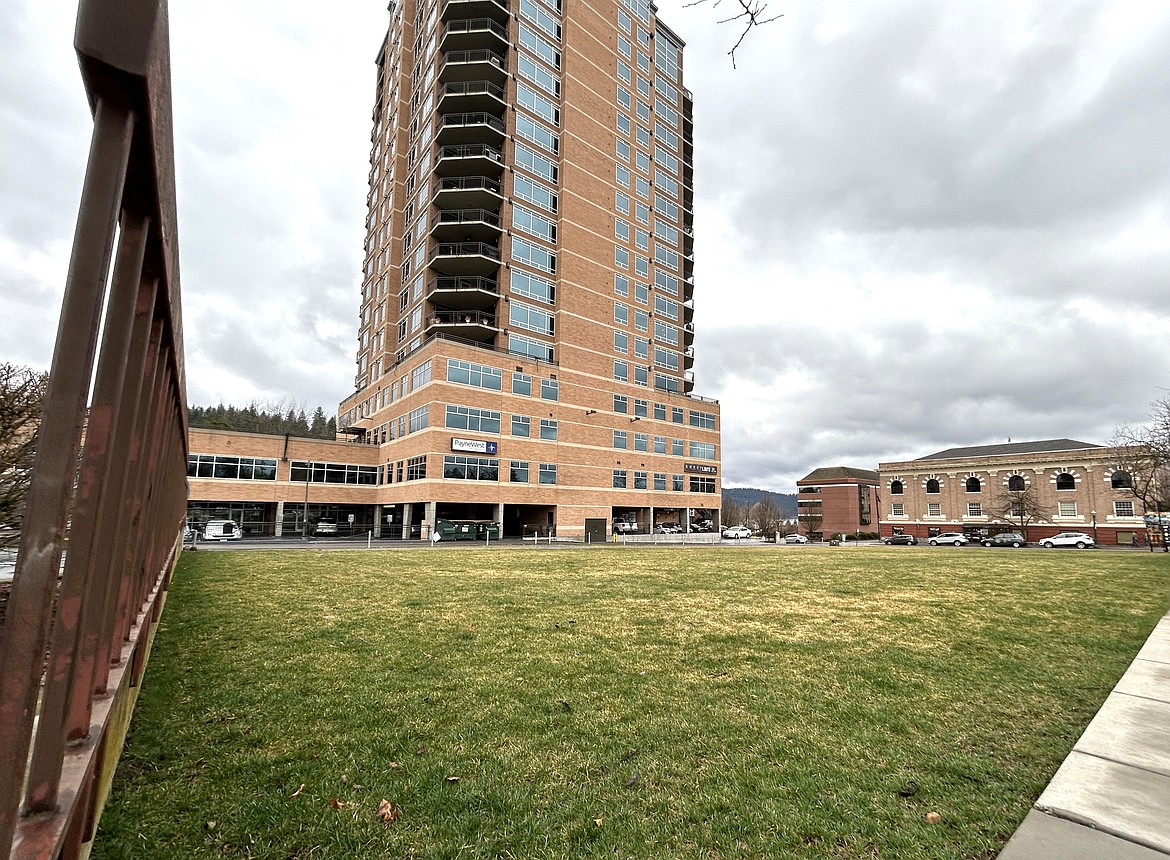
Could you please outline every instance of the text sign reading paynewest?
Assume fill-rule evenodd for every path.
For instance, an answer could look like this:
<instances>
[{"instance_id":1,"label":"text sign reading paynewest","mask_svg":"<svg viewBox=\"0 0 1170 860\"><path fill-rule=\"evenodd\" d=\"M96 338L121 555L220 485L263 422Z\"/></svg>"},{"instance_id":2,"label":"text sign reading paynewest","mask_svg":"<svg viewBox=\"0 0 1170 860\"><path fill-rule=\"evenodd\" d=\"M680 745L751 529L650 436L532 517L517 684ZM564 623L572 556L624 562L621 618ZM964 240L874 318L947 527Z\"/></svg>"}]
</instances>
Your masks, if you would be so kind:
<instances>
[{"instance_id":1,"label":"text sign reading paynewest","mask_svg":"<svg viewBox=\"0 0 1170 860\"><path fill-rule=\"evenodd\" d=\"M717 474L717 467L703 464L688 463L684 463L684 471L689 472L695 472L705 474Z\"/></svg>"},{"instance_id":2,"label":"text sign reading paynewest","mask_svg":"<svg viewBox=\"0 0 1170 860\"><path fill-rule=\"evenodd\" d=\"M451 450L461 452L486 454L493 455L497 453L498 447L498 443L494 441L453 438L451 442Z\"/></svg>"}]
</instances>

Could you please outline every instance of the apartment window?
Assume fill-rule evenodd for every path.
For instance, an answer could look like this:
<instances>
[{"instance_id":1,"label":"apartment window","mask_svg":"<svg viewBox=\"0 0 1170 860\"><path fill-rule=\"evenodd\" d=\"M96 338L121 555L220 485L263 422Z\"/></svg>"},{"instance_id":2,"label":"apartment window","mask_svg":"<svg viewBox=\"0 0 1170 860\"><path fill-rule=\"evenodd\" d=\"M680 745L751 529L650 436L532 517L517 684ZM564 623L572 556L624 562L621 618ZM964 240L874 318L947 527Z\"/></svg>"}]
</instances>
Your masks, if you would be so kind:
<instances>
[{"instance_id":1,"label":"apartment window","mask_svg":"<svg viewBox=\"0 0 1170 860\"><path fill-rule=\"evenodd\" d=\"M648 488L648 473L644 471L634 471L634 484L633 488L644 490Z\"/></svg>"},{"instance_id":2,"label":"apartment window","mask_svg":"<svg viewBox=\"0 0 1170 860\"><path fill-rule=\"evenodd\" d=\"M530 396L532 392L532 376L522 373L517 372L512 374L512 393L519 395Z\"/></svg>"},{"instance_id":3,"label":"apartment window","mask_svg":"<svg viewBox=\"0 0 1170 860\"><path fill-rule=\"evenodd\" d=\"M690 491L702 493L715 493L715 478L694 477L690 477Z\"/></svg>"},{"instance_id":4,"label":"apartment window","mask_svg":"<svg viewBox=\"0 0 1170 860\"><path fill-rule=\"evenodd\" d=\"M412 390L416 390L425 384L430 382L432 377L432 364L431 360L427 360L413 370L411 380Z\"/></svg>"},{"instance_id":5,"label":"apartment window","mask_svg":"<svg viewBox=\"0 0 1170 860\"><path fill-rule=\"evenodd\" d=\"M549 212L555 214L558 209L558 201L557 194L551 190L517 173L513 179L513 187L515 195L519 198L539 206Z\"/></svg>"},{"instance_id":6,"label":"apartment window","mask_svg":"<svg viewBox=\"0 0 1170 860\"><path fill-rule=\"evenodd\" d=\"M444 460L444 469L443 478L448 479L484 481L498 481L499 459L472 457L457 455L445 455Z\"/></svg>"},{"instance_id":7,"label":"apartment window","mask_svg":"<svg viewBox=\"0 0 1170 860\"><path fill-rule=\"evenodd\" d=\"M621 246L615 246L614 253L615 266L624 269L629 269L630 254L629 250Z\"/></svg>"},{"instance_id":8,"label":"apartment window","mask_svg":"<svg viewBox=\"0 0 1170 860\"><path fill-rule=\"evenodd\" d=\"M627 487L627 470L618 469L614 469L612 475L612 484L613 488L618 488L623 489Z\"/></svg>"},{"instance_id":9,"label":"apartment window","mask_svg":"<svg viewBox=\"0 0 1170 860\"><path fill-rule=\"evenodd\" d=\"M628 449L628 432L623 430L613 430L613 448L623 450Z\"/></svg>"},{"instance_id":10,"label":"apartment window","mask_svg":"<svg viewBox=\"0 0 1170 860\"><path fill-rule=\"evenodd\" d=\"M927 516L934 517L941 517L941 504L936 502L931 502L927 504Z\"/></svg>"},{"instance_id":11,"label":"apartment window","mask_svg":"<svg viewBox=\"0 0 1170 860\"><path fill-rule=\"evenodd\" d=\"M614 364L613 377L615 381L628 382L629 366L627 361L615 359Z\"/></svg>"},{"instance_id":12,"label":"apartment window","mask_svg":"<svg viewBox=\"0 0 1170 860\"><path fill-rule=\"evenodd\" d=\"M671 476L671 489L675 492L683 492L685 488L685 483L684 476L679 474L675 474Z\"/></svg>"},{"instance_id":13,"label":"apartment window","mask_svg":"<svg viewBox=\"0 0 1170 860\"><path fill-rule=\"evenodd\" d=\"M515 149L515 160L517 164L529 170L536 175L551 182L556 183L558 179L558 169L555 163L525 146L517 142Z\"/></svg>"},{"instance_id":14,"label":"apartment window","mask_svg":"<svg viewBox=\"0 0 1170 860\"><path fill-rule=\"evenodd\" d=\"M512 415L511 420L511 436L518 437L529 438L531 421L530 417L521 415Z\"/></svg>"},{"instance_id":15,"label":"apartment window","mask_svg":"<svg viewBox=\"0 0 1170 860\"><path fill-rule=\"evenodd\" d=\"M663 421L667 420L666 404L658 403L654 403L653 408L653 415L654 419Z\"/></svg>"},{"instance_id":16,"label":"apartment window","mask_svg":"<svg viewBox=\"0 0 1170 860\"><path fill-rule=\"evenodd\" d=\"M628 325L629 319L629 306L620 302L615 302L614 307L614 319L616 324L621 325Z\"/></svg>"},{"instance_id":17,"label":"apartment window","mask_svg":"<svg viewBox=\"0 0 1170 860\"><path fill-rule=\"evenodd\" d=\"M539 360L549 362L553 361L553 347L548 343L516 334L509 334L508 341L508 351L518 355L525 356Z\"/></svg>"},{"instance_id":18,"label":"apartment window","mask_svg":"<svg viewBox=\"0 0 1170 860\"><path fill-rule=\"evenodd\" d=\"M500 432L501 413L477 408L447 404L446 409L446 427L450 429L461 429L474 432L496 434Z\"/></svg>"},{"instance_id":19,"label":"apartment window","mask_svg":"<svg viewBox=\"0 0 1170 860\"><path fill-rule=\"evenodd\" d=\"M1063 472L1058 474L1055 480L1055 488L1059 491L1067 491L1076 489L1074 476L1067 472Z\"/></svg>"},{"instance_id":20,"label":"apartment window","mask_svg":"<svg viewBox=\"0 0 1170 860\"><path fill-rule=\"evenodd\" d=\"M629 336L626 332L619 330L614 330L614 346L615 352L622 354L628 354Z\"/></svg>"},{"instance_id":21,"label":"apartment window","mask_svg":"<svg viewBox=\"0 0 1170 860\"><path fill-rule=\"evenodd\" d=\"M1118 500L1113 502L1114 516L1119 517L1134 517L1134 503L1131 501L1124 501Z\"/></svg>"},{"instance_id":22,"label":"apartment window","mask_svg":"<svg viewBox=\"0 0 1170 860\"><path fill-rule=\"evenodd\" d=\"M614 281L614 290L617 295L625 297L628 297L629 293L629 281L626 276L619 274L615 274Z\"/></svg>"},{"instance_id":23,"label":"apartment window","mask_svg":"<svg viewBox=\"0 0 1170 860\"><path fill-rule=\"evenodd\" d=\"M512 270L510 282L512 292L517 295L536 300L548 304L553 304L555 300L555 286L552 282L534 274L517 270Z\"/></svg>"},{"instance_id":24,"label":"apartment window","mask_svg":"<svg viewBox=\"0 0 1170 860\"><path fill-rule=\"evenodd\" d=\"M684 408L673 405L671 418L672 422L680 425L684 423Z\"/></svg>"},{"instance_id":25,"label":"apartment window","mask_svg":"<svg viewBox=\"0 0 1170 860\"><path fill-rule=\"evenodd\" d=\"M426 476L426 456L419 456L407 459L406 472L406 481L424 479Z\"/></svg>"},{"instance_id":26,"label":"apartment window","mask_svg":"<svg viewBox=\"0 0 1170 860\"><path fill-rule=\"evenodd\" d=\"M615 413L626 414L628 413L628 399L626 395L615 394L613 397L613 409Z\"/></svg>"},{"instance_id":27,"label":"apartment window","mask_svg":"<svg viewBox=\"0 0 1170 860\"><path fill-rule=\"evenodd\" d=\"M967 502L967 517L982 517L982 508L980 502Z\"/></svg>"},{"instance_id":28,"label":"apartment window","mask_svg":"<svg viewBox=\"0 0 1170 860\"><path fill-rule=\"evenodd\" d=\"M630 225L625 221L621 219L615 219L615 235L617 239L628 242L630 238Z\"/></svg>"},{"instance_id":29,"label":"apartment window","mask_svg":"<svg viewBox=\"0 0 1170 860\"><path fill-rule=\"evenodd\" d=\"M685 441L681 439L671 439L671 454L674 456L684 456L685 452Z\"/></svg>"},{"instance_id":30,"label":"apartment window","mask_svg":"<svg viewBox=\"0 0 1170 860\"><path fill-rule=\"evenodd\" d=\"M615 207L619 213L629 215L631 202L629 195L626 194L620 191L615 191Z\"/></svg>"},{"instance_id":31,"label":"apartment window","mask_svg":"<svg viewBox=\"0 0 1170 860\"><path fill-rule=\"evenodd\" d=\"M900 517L905 515L905 505L901 502L897 502L891 504L891 516L895 516Z\"/></svg>"},{"instance_id":32,"label":"apartment window","mask_svg":"<svg viewBox=\"0 0 1170 860\"><path fill-rule=\"evenodd\" d=\"M529 483L529 462L525 461L510 461L509 477L509 481L515 483Z\"/></svg>"},{"instance_id":33,"label":"apartment window","mask_svg":"<svg viewBox=\"0 0 1170 860\"><path fill-rule=\"evenodd\" d=\"M689 446L689 456L696 459L711 460L716 460L715 443L710 443L690 441Z\"/></svg>"},{"instance_id":34,"label":"apartment window","mask_svg":"<svg viewBox=\"0 0 1170 860\"><path fill-rule=\"evenodd\" d=\"M1075 517L1077 514L1077 506L1075 501L1060 501L1058 504L1058 515L1062 517Z\"/></svg>"},{"instance_id":35,"label":"apartment window","mask_svg":"<svg viewBox=\"0 0 1170 860\"><path fill-rule=\"evenodd\" d=\"M557 380L551 379L542 379L540 394L541 399L549 401L559 401L559 384Z\"/></svg>"},{"instance_id":36,"label":"apartment window","mask_svg":"<svg viewBox=\"0 0 1170 860\"><path fill-rule=\"evenodd\" d=\"M556 243L556 225L554 221L534 211L518 205L513 205L513 225L518 229L554 244Z\"/></svg>"},{"instance_id":37,"label":"apartment window","mask_svg":"<svg viewBox=\"0 0 1170 860\"><path fill-rule=\"evenodd\" d=\"M634 404L634 414L639 417L648 417L648 401L640 399L635 399Z\"/></svg>"},{"instance_id":38,"label":"apartment window","mask_svg":"<svg viewBox=\"0 0 1170 860\"><path fill-rule=\"evenodd\" d=\"M666 454L667 440L666 436L661 436L655 435L653 438L653 451L657 454Z\"/></svg>"},{"instance_id":39,"label":"apartment window","mask_svg":"<svg viewBox=\"0 0 1170 860\"><path fill-rule=\"evenodd\" d=\"M1020 475L1010 475L1007 484L1007 489L1012 492L1023 492L1026 488L1026 483L1024 478Z\"/></svg>"},{"instance_id":40,"label":"apartment window","mask_svg":"<svg viewBox=\"0 0 1170 860\"><path fill-rule=\"evenodd\" d=\"M649 439L648 434L642 433L634 433L634 451L648 452Z\"/></svg>"},{"instance_id":41,"label":"apartment window","mask_svg":"<svg viewBox=\"0 0 1170 860\"><path fill-rule=\"evenodd\" d=\"M540 419L540 439L548 441L557 441L558 437L558 422L553 419Z\"/></svg>"},{"instance_id":42,"label":"apartment window","mask_svg":"<svg viewBox=\"0 0 1170 860\"><path fill-rule=\"evenodd\" d=\"M689 416L690 426L713 431L716 427L716 423L715 414L697 411L691 411Z\"/></svg>"},{"instance_id":43,"label":"apartment window","mask_svg":"<svg viewBox=\"0 0 1170 860\"><path fill-rule=\"evenodd\" d=\"M511 256L512 260L520 262L551 274L556 273L556 254L552 251L513 235L511 246Z\"/></svg>"},{"instance_id":44,"label":"apartment window","mask_svg":"<svg viewBox=\"0 0 1170 860\"><path fill-rule=\"evenodd\" d=\"M410 412L408 418L408 432L413 433L426 428L429 426L429 407L425 405Z\"/></svg>"},{"instance_id":45,"label":"apartment window","mask_svg":"<svg viewBox=\"0 0 1170 860\"><path fill-rule=\"evenodd\" d=\"M497 391L502 391L502 370L497 368L478 364L456 359L448 359L447 374L447 381Z\"/></svg>"},{"instance_id":46,"label":"apartment window","mask_svg":"<svg viewBox=\"0 0 1170 860\"><path fill-rule=\"evenodd\" d=\"M538 480L540 484L549 484L553 485L557 484L557 465L553 463L540 463L538 471Z\"/></svg>"}]
</instances>

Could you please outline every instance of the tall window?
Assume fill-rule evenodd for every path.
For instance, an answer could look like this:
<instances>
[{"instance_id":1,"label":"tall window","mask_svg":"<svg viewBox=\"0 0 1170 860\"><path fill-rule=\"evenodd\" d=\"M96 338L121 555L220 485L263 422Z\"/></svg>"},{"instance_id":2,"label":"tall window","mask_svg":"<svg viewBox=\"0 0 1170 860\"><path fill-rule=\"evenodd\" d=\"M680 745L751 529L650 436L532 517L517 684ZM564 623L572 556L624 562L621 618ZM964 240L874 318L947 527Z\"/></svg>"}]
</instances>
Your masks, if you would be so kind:
<instances>
[{"instance_id":1,"label":"tall window","mask_svg":"<svg viewBox=\"0 0 1170 860\"><path fill-rule=\"evenodd\" d=\"M967 502L967 517L978 517L982 516L981 502Z\"/></svg>"},{"instance_id":2,"label":"tall window","mask_svg":"<svg viewBox=\"0 0 1170 860\"><path fill-rule=\"evenodd\" d=\"M1062 517L1075 517L1077 514L1077 507L1075 501L1060 501L1058 504L1058 515Z\"/></svg>"},{"instance_id":3,"label":"tall window","mask_svg":"<svg viewBox=\"0 0 1170 860\"><path fill-rule=\"evenodd\" d=\"M936 502L932 502L927 504L927 516L934 517L941 517L941 504Z\"/></svg>"},{"instance_id":4,"label":"tall window","mask_svg":"<svg viewBox=\"0 0 1170 860\"><path fill-rule=\"evenodd\" d=\"M1024 478L1020 475L1011 475L1008 480L1007 487L1010 492L1023 492L1026 488L1026 483Z\"/></svg>"},{"instance_id":5,"label":"tall window","mask_svg":"<svg viewBox=\"0 0 1170 860\"><path fill-rule=\"evenodd\" d=\"M890 485L890 495L904 495L904 483L900 480L893 480Z\"/></svg>"},{"instance_id":6,"label":"tall window","mask_svg":"<svg viewBox=\"0 0 1170 860\"><path fill-rule=\"evenodd\" d=\"M1056 490L1075 490L1075 480L1073 476L1067 472L1062 472L1056 476L1055 484Z\"/></svg>"},{"instance_id":7,"label":"tall window","mask_svg":"<svg viewBox=\"0 0 1170 860\"><path fill-rule=\"evenodd\" d=\"M1134 517L1134 502L1118 500L1113 502L1114 516L1119 517Z\"/></svg>"},{"instance_id":8,"label":"tall window","mask_svg":"<svg viewBox=\"0 0 1170 860\"><path fill-rule=\"evenodd\" d=\"M1110 480L1112 489L1128 489L1133 487L1132 476L1127 472L1123 470L1118 470L1113 472Z\"/></svg>"},{"instance_id":9,"label":"tall window","mask_svg":"<svg viewBox=\"0 0 1170 860\"><path fill-rule=\"evenodd\" d=\"M891 516L905 516L905 507L903 502L897 502L891 504Z\"/></svg>"},{"instance_id":10,"label":"tall window","mask_svg":"<svg viewBox=\"0 0 1170 860\"><path fill-rule=\"evenodd\" d=\"M925 492L929 494L938 494L940 491L940 482L936 479L929 479L926 483L925 488Z\"/></svg>"},{"instance_id":11,"label":"tall window","mask_svg":"<svg viewBox=\"0 0 1170 860\"><path fill-rule=\"evenodd\" d=\"M981 483L979 477L971 477L966 480L965 488L967 493L977 493L981 492Z\"/></svg>"}]
</instances>

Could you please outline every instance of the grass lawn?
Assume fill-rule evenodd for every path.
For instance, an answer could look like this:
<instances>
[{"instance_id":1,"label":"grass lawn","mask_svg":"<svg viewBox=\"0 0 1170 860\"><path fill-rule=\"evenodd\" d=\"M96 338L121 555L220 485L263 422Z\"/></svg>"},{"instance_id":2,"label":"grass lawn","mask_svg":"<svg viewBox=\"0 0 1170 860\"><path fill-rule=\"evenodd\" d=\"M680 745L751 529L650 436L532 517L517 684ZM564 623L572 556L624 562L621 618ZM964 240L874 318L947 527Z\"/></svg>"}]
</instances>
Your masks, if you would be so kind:
<instances>
[{"instance_id":1,"label":"grass lawn","mask_svg":"<svg viewBox=\"0 0 1170 860\"><path fill-rule=\"evenodd\" d=\"M895 548L758 548L646 549L601 547L588 549L186 552L176 574L94 858L605 857L992 858L1014 830L1170 603L1170 565L1161 553Z\"/></svg>"}]
</instances>

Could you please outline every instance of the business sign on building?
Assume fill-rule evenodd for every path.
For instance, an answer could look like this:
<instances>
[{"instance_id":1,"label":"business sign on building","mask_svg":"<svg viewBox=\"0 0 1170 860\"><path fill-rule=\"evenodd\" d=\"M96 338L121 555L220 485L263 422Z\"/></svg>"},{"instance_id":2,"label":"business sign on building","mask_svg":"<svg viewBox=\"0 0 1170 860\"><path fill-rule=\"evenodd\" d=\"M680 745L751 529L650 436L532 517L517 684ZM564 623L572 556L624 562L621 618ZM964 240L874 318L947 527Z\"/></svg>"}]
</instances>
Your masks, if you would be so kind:
<instances>
[{"instance_id":1,"label":"business sign on building","mask_svg":"<svg viewBox=\"0 0 1170 860\"><path fill-rule=\"evenodd\" d=\"M705 474L717 474L717 467L711 465L692 463L684 463L684 471L689 472Z\"/></svg>"},{"instance_id":2,"label":"business sign on building","mask_svg":"<svg viewBox=\"0 0 1170 860\"><path fill-rule=\"evenodd\" d=\"M451 450L459 452L485 454L493 455L497 453L498 447L498 443L494 441L453 438L451 442Z\"/></svg>"}]
</instances>

